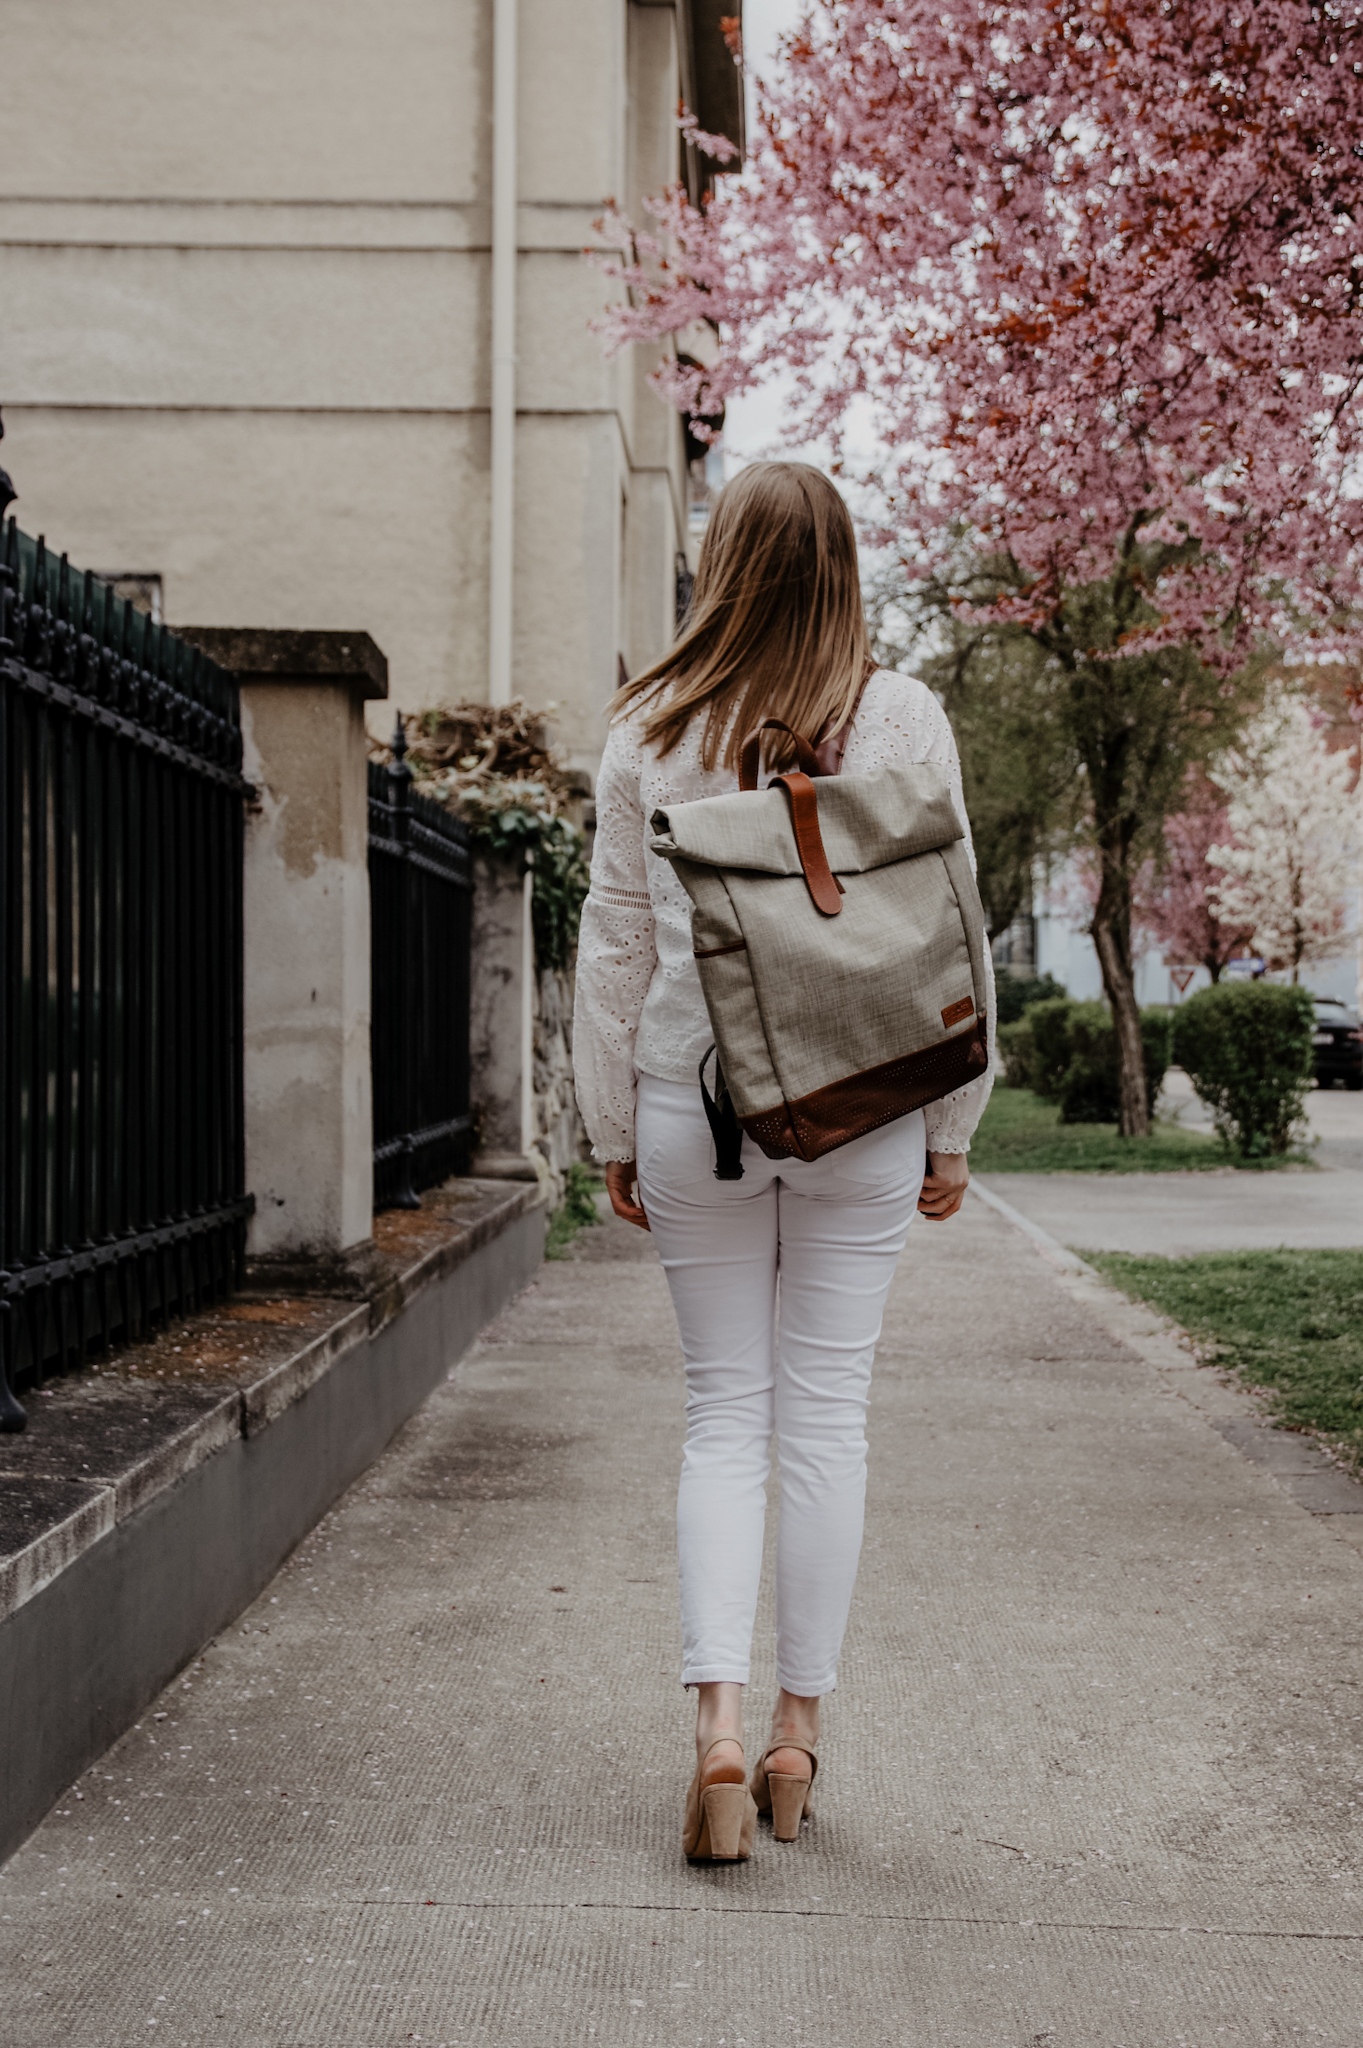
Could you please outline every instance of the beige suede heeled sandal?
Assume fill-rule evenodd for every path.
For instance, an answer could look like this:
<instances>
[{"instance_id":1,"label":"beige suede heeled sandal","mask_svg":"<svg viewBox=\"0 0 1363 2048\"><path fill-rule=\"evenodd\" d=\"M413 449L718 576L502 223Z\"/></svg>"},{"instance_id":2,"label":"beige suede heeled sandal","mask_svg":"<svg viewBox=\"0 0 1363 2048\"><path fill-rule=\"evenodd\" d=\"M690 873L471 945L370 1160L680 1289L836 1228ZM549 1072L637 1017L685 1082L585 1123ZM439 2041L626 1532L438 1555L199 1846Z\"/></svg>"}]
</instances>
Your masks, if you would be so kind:
<instances>
[{"instance_id":1,"label":"beige suede heeled sandal","mask_svg":"<svg viewBox=\"0 0 1363 2048\"><path fill-rule=\"evenodd\" d=\"M774 1836L777 1840L793 1841L798 1838L801 1821L812 1814L812 1783L818 1768L818 1758L812 1746L798 1740L786 1739L770 1744L754 1768L751 1786L758 1814L771 1816ZM812 1770L808 1777L767 1771L767 1758L777 1750L797 1750L809 1755Z\"/></svg>"},{"instance_id":2,"label":"beige suede heeled sandal","mask_svg":"<svg viewBox=\"0 0 1363 2048\"><path fill-rule=\"evenodd\" d=\"M722 1736L710 1744L699 1760L687 1797L683 1837L683 1852L690 1860L729 1861L748 1860L752 1850L757 1809L746 1782L717 1783L702 1787L701 1778L706 1759L719 1742L737 1740Z\"/></svg>"}]
</instances>

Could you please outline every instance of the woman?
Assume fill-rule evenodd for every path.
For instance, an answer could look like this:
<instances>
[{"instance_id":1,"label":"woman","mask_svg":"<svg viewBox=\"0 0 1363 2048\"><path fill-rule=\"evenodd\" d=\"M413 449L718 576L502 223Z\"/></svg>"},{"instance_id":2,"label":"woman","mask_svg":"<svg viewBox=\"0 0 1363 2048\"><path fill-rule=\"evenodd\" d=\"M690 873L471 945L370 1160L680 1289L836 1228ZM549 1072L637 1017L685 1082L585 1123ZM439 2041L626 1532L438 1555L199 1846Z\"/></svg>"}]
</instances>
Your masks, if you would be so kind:
<instances>
[{"instance_id":1,"label":"woman","mask_svg":"<svg viewBox=\"0 0 1363 2048\"><path fill-rule=\"evenodd\" d=\"M579 1104L617 1216L654 1234L672 1294L686 1363L687 1433L678 1504L684 1685L698 1691L697 1760L682 1839L688 1856L745 1857L757 1808L772 1811L777 1836L791 1840L810 1801L822 1695L832 1690L861 1546L866 1461L865 1408L885 1297L915 1210L936 1221L954 1215L965 1196L969 1139L987 1100L992 1074L815 1161L769 1160L745 1137L741 1180L719 1182L696 1070L713 1038L692 954L689 900L669 864L648 850L655 809L736 788L741 740L770 716L809 736L851 725L841 772L853 775L893 763L939 762L948 770L963 822L958 756L945 714L923 684L870 662L851 519L835 487L812 466L780 462L748 466L718 496L702 548L689 620L670 653L619 691L596 788L597 835L578 953L574 1054ZM761 1565L768 1454L773 1434L779 1442L781 1513L777 1560L777 1697L769 1744L746 1791L741 1712ZM778 744L766 766L785 765Z\"/></svg>"}]
</instances>

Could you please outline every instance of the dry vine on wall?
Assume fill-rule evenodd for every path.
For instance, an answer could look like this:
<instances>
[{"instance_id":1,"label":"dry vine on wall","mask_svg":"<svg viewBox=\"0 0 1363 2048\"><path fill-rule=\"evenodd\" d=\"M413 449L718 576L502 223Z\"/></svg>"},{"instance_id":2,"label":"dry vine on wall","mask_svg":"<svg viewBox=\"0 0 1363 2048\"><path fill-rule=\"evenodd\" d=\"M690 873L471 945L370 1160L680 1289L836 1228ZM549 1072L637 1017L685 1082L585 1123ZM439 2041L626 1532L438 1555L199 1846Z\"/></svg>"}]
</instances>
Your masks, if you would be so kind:
<instances>
[{"instance_id":1,"label":"dry vine on wall","mask_svg":"<svg viewBox=\"0 0 1363 2048\"><path fill-rule=\"evenodd\" d=\"M533 869L532 912L537 966L561 971L570 967L589 881L585 833L572 814L586 794L585 777L561 763L548 741L545 716L518 701L506 706L463 704L432 709L403 719L410 764L420 793L444 804L467 823L476 842L489 852L523 856ZM382 760L391 758L389 747L371 740L371 751Z\"/></svg>"}]
</instances>

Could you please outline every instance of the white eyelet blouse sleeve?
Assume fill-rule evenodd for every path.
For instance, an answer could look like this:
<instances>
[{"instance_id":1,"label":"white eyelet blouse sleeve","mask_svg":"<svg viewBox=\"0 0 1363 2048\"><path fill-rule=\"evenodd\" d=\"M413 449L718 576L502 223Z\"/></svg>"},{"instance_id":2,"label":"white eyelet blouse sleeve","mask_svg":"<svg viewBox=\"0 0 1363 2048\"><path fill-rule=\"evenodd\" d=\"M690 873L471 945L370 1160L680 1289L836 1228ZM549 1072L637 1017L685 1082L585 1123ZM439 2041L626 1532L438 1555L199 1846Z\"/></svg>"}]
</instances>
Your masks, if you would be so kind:
<instances>
[{"instance_id":1,"label":"white eyelet blouse sleeve","mask_svg":"<svg viewBox=\"0 0 1363 2048\"><path fill-rule=\"evenodd\" d=\"M610 729L596 784L597 827L591 867L591 887L583 909L578 944L573 1035L573 1055L577 1100L597 1160L609 1161L634 1158L635 1049L641 1015L657 961L654 914L645 863L644 822L639 770L627 728L619 723Z\"/></svg>"},{"instance_id":2,"label":"white eyelet blouse sleeve","mask_svg":"<svg viewBox=\"0 0 1363 2048\"><path fill-rule=\"evenodd\" d=\"M700 760L700 720L696 720L671 755L660 762L642 741L638 720L625 718L612 727L602 759L596 790L597 834L578 948L573 1051L579 1107L597 1160L633 1159L636 1075L640 1070L665 1080L694 1083L699 1059L712 1037L691 949L689 899L670 866L646 849L647 822L656 808L734 789L737 780L728 770L705 771ZM843 773L864 773L890 764L935 763L946 768L973 865L957 750L948 719L930 690L913 678L882 670L868 683L846 751ZM985 950L990 1061L985 1074L924 1110L929 1150L965 1153L991 1091L994 1066L994 997L992 964Z\"/></svg>"}]
</instances>

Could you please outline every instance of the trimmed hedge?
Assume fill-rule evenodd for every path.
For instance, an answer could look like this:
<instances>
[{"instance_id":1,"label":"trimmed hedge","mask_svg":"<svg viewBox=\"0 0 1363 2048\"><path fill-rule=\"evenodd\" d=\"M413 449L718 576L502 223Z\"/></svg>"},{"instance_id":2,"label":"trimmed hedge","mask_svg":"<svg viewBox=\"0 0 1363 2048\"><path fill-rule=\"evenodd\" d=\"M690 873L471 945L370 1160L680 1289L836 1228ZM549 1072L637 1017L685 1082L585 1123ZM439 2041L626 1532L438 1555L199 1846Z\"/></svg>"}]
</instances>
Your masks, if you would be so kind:
<instances>
[{"instance_id":1,"label":"trimmed hedge","mask_svg":"<svg viewBox=\"0 0 1363 2048\"><path fill-rule=\"evenodd\" d=\"M1219 984L1196 993L1176 1012L1173 1028L1174 1057L1190 1077L1197 1095L1209 1108L1222 1141L1248 1159L1289 1151L1313 1074L1314 1008L1307 990L1265 982Z\"/></svg>"},{"instance_id":2,"label":"trimmed hedge","mask_svg":"<svg viewBox=\"0 0 1363 2048\"><path fill-rule=\"evenodd\" d=\"M998 1025L996 1041L998 1056L1002 1064L1004 1085L1015 1088L1031 1088L1035 1048L1029 1020L1025 1017Z\"/></svg>"},{"instance_id":3,"label":"trimmed hedge","mask_svg":"<svg viewBox=\"0 0 1363 2048\"><path fill-rule=\"evenodd\" d=\"M1033 1007L1026 1020L1032 1035L1031 1087L1044 1101L1059 1103L1070 1056L1070 1018L1081 1005L1067 997L1041 1003Z\"/></svg>"},{"instance_id":4,"label":"trimmed hedge","mask_svg":"<svg viewBox=\"0 0 1363 2048\"><path fill-rule=\"evenodd\" d=\"M1029 1087L1043 1099L1060 1105L1062 1123L1114 1123L1119 1120L1120 1104L1117 1037L1111 1014L1102 1002L1078 1003L1066 998L1035 1003L1019 1022L999 1028L998 1043L1008 1086ZM1170 1058L1169 1018L1162 1010L1147 1009L1141 1012L1148 1108L1151 1114Z\"/></svg>"},{"instance_id":5,"label":"trimmed hedge","mask_svg":"<svg viewBox=\"0 0 1363 2048\"><path fill-rule=\"evenodd\" d=\"M1075 1004L1069 1023L1070 1058L1060 1086L1061 1123L1103 1123L1119 1121L1120 1103L1118 1042L1115 1024L1107 1007L1099 1003ZM1170 1058L1169 1016L1162 1010L1146 1009L1139 1012L1144 1062L1147 1112L1151 1117Z\"/></svg>"},{"instance_id":6,"label":"trimmed hedge","mask_svg":"<svg viewBox=\"0 0 1363 2048\"><path fill-rule=\"evenodd\" d=\"M1020 1020L1029 1009L1038 1002L1066 997L1065 987L1048 973L1042 976L1015 976L1005 971L996 974L996 1013L999 1026L1007 1026Z\"/></svg>"}]
</instances>

